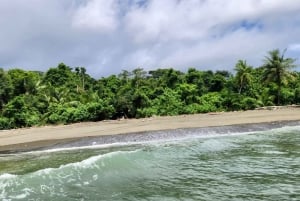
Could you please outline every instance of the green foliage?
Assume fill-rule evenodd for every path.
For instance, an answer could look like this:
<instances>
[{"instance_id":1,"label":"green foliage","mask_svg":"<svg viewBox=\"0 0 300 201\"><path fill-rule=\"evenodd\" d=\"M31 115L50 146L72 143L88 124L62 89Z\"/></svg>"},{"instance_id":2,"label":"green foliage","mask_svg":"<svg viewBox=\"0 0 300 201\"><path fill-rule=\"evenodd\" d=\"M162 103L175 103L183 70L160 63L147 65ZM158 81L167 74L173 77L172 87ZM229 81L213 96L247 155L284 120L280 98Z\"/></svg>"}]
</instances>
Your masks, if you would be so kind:
<instances>
[{"instance_id":1,"label":"green foliage","mask_svg":"<svg viewBox=\"0 0 300 201\"><path fill-rule=\"evenodd\" d=\"M36 125L40 124L39 123L40 117L38 112L33 108L28 107L30 106L26 102L26 96L17 96L8 103L5 107L3 112L3 116L7 118L11 119L11 126L14 127L26 127Z\"/></svg>"},{"instance_id":2,"label":"green foliage","mask_svg":"<svg viewBox=\"0 0 300 201\"><path fill-rule=\"evenodd\" d=\"M11 119L4 117L0 117L0 130L9 129L13 128L13 126L11 120Z\"/></svg>"},{"instance_id":3,"label":"green foliage","mask_svg":"<svg viewBox=\"0 0 300 201\"><path fill-rule=\"evenodd\" d=\"M12 86L10 78L5 71L1 68L0 69L0 112L2 109L3 105L7 103L9 100L12 94L13 86Z\"/></svg>"},{"instance_id":4,"label":"green foliage","mask_svg":"<svg viewBox=\"0 0 300 201\"><path fill-rule=\"evenodd\" d=\"M49 106L48 111L45 116L46 116L45 123L56 124L61 123L63 124L67 122L68 120L68 116L66 114L66 108L63 106L59 104L54 103Z\"/></svg>"},{"instance_id":5,"label":"green foliage","mask_svg":"<svg viewBox=\"0 0 300 201\"><path fill-rule=\"evenodd\" d=\"M186 105L191 104L195 102L197 98L197 86L193 84L182 83L177 86L176 90L181 99L181 101L185 103Z\"/></svg>"},{"instance_id":6,"label":"green foliage","mask_svg":"<svg viewBox=\"0 0 300 201\"><path fill-rule=\"evenodd\" d=\"M239 94L229 90L225 90L223 91L222 91L221 95L223 99L222 106L223 107L225 111L231 111L242 110L242 106L240 102L242 98L242 95Z\"/></svg>"},{"instance_id":7,"label":"green foliage","mask_svg":"<svg viewBox=\"0 0 300 201\"><path fill-rule=\"evenodd\" d=\"M235 67L236 75L236 81L239 88L238 91L239 94L241 94L242 90L246 88L248 86L246 85L251 85L253 80L253 76L251 72L252 71L252 67L248 66L246 62L246 61L239 60Z\"/></svg>"},{"instance_id":8,"label":"green foliage","mask_svg":"<svg viewBox=\"0 0 300 201\"><path fill-rule=\"evenodd\" d=\"M259 101L253 98L249 97L246 97L242 99L241 104L241 109L246 110L251 110L256 108L262 106L262 103Z\"/></svg>"},{"instance_id":9,"label":"green foliage","mask_svg":"<svg viewBox=\"0 0 300 201\"><path fill-rule=\"evenodd\" d=\"M256 107L280 104L300 104L300 73L290 71L295 65L293 59L284 57L279 50L272 50L265 59L263 66L256 68L251 67L244 60L239 60L235 67L236 74L232 75L229 71L202 71L190 67L186 73L170 68L153 70L148 72L141 68L137 68L130 72L123 70L118 76L113 75L96 80L87 75L85 67L78 67L72 68L62 63L55 67L50 69L45 73L13 69L6 71L0 68L0 129L5 129L47 124L64 124L88 121L98 121L106 119L127 118L139 118L157 115L173 115L255 109Z\"/></svg>"},{"instance_id":10,"label":"green foliage","mask_svg":"<svg viewBox=\"0 0 300 201\"><path fill-rule=\"evenodd\" d=\"M106 104L108 103L102 102L91 102L93 103L88 103L86 106L87 111L89 114L89 120L96 121L98 121L106 119L111 119L115 111L114 107L111 105Z\"/></svg>"},{"instance_id":11,"label":"green foliage","mask_svg":"<svg viewBox=\"0 0 300 201\"><path fill-rule=\"evenodd\" d=\"M11 84L12 84L12 94L14 97L17 96L25 94L36 94L40 82L41 76L42 75L38 72L26 71L19 69L12 69L8 71L7 75L9 76Z\"/></svg>"},{"instance_id":12,"label":"green foliage","mask_svg":"<svg viewBox=\"0 0 300 201\"><path fill-rule=\"evenodd\" d=\"M200 110L198 111L202 113L211 112L221 111L223 110L222 106L222 102L223 102L221 94L216 92L211 92L204 95L199 98Z\"/></svg>"},{"instance_id":13,"label":"green foliage","mask_svg":"<svg viewBox=\"0 0 300 201\"><path fill-rule=\"evenodd\" d=\"M137 109L137 118L151 117L158 114L157 110L158 109L153 107L149 107L147 108Z\"/></svg>"},{"instance_id":14,"label":"green foliage","mask_svg":"<svg viewBox=\"0 0 300 201\"><path fill-rule=\"evenodd\" d=\"M64 63L60 63L56 68L51 68L47 71L43 80L44 83L46 84L50 84L55 87L63 86L64 85L68 82L72 80L72 72L70 67L65 65Z\"/></svg>"},{"instance_id":15,"label":"green foliage","mask_svg":"<svg viewBox=\"0 0 300 201\"><path fill-rule=\"evenodd\" d=\"M85 111L83 111L81 107L74 106L63 104L58 103L54 103L50 105L48 110L49 112L45 115L46 117L45 119L46 123L57 124L64 124L73 122L77 122L86 118L87 118L87 115Z\"/></svg>"},{"instance_id":16,"label":"green foliage","mask_svg":"<svg viewBox=\"0 0 300 201\"><path fill-rule=\"evenodd\" d=\"M282 104L288 105L289 104L294 104L295 102L295 96L296 90L293 90L289 88L282 88L281 91L281 100Z\"/></svg>"},{"instance_id":17,"label":"green foliage","mask_svg":"<svg viewBox=\"0 0 300 201\"><path fill-rule=\"evenodd\" d=\"M112 118L112 116L114 112L114 107L110 106L103 102L92 102L85 104L83 104L79 102L70 102L62 104L58 103L54 103L50 105L48 111L49 111L45 116L44 118L46 123L55 124L62 124L79 122L88 121L98 121Z\"/></svg>"},{"instance_id":18,"label":"green foliage","mask_svg":"<svg viewBox=\"0 0 300 201\"><path fill-rule=\"evenodd\" d=\"M265 57L264 64L264 69L263 76L262 78L264 82L269 83L271 82L276 84L277 88L277 96L276 94L277 103L279 106L282 97L281 96L281 89L282 87L287 85L289 81L289 80L294 79L294 75L289 70L296 67L295 62L295 60L291 58L285 58L284 55L285 51L282 53L277 49L268 52L268 56Z\"/></svg>"},{"instance_id":19,"label":"green foliage","mask_svg":"<svg viewBox=\"0 0 300 201\"><path fill-rule=\"evenodd\" d=\"M193 114L200 113L204 111L205 113L205 110L203 110L203 106L200 105L196 103L191 103L193 104L186 105L184 108L184 113L187 114Z\"/></svg>"},{"instance_id":20,"label":"green foliage","mask_svg":"<svg viewBox=\"0 0 300 201\"><path fill-rule=\"evenodd\" d=\"M167 87L164 91L164 93L155 99L154 99L152 103L154 108L156 109L157 113L157 115L176 115L181 114L183 104L180 99L180 96L174 91L168 88Z\"/></svg>"},{"instance_id":21,"label":"green foliage","mask_svg":"<svg viewBox=\"0 0 300 201\"><path fill-rule=\"evenodd\" d=\"M180 96L174 91L168 88L166 88L163 93L152 101L149 108L139 109L138 112L138 117L145 117L155 115L175 115L182 114L183 112L183 104L180 99Z\"/></svg>"},{"instance_id":22,"label":"green foliage","mask_svg":"<svg viewBox=\"0 0 300 201\"><path fill-rule=\"evenodd\" d=\"M295 91L295 98L294 96L295 102L293 103L297 104L300 104L300 88L296 88Z\"/></svg>"}]
</instances>

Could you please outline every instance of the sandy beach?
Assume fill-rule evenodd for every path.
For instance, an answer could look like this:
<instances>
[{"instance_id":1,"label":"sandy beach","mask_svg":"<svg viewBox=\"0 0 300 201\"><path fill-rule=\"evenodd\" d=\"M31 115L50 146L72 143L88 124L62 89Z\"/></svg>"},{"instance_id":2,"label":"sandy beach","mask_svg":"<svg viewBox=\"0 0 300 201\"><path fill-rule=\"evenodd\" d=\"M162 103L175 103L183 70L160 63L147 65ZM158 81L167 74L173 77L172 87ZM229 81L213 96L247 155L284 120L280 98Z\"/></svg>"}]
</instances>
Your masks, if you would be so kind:
<instances>
[{"instance_id":1,"label":"sandy beach","mask_svg":"<svg viewBox=\"0 0 300 201\"><path fill-rule=\"evenodd\" d=\"M214 113L190 115L160 117L156 117L141 119L131 119L113 120L97 122L78 123L69 125L49 126L29 128L6 130L0 131L0 151L30 149L53 145L59 142L67 142L86 137L97 136L123 134L137 132L150 131L165 130L183 128L195 128L230 125L247 124L262 123L282 121L295 121L300 120L300 107L279 107L267 109L247 111Z\"/></svg>"}]
</instances>

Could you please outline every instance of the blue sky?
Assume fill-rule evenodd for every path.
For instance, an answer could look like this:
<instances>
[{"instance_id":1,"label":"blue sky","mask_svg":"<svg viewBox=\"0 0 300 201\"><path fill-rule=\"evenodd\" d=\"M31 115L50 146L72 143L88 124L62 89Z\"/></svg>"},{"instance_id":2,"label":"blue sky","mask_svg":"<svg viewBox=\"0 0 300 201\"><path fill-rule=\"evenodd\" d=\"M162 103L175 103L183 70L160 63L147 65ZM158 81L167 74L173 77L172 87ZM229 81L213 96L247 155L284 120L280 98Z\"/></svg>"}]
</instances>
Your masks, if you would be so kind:
<instances>
[{"instance_id":1,"label":"blue sky","mask_svg":"<svg viewBox=\"0 0 300 201\"><path fill-rule=\"evenodd\" d=\"M63 62L72 67L79 66L84 66L93 77L99 77L121 72L122 69L131 70L140 66L147 70L159 68L173 67L183 71L190 67L206 70L232 70L238 59L246 60L249 65L258 66L262 64L262 60L268 51L276 48L283 49L288 48L286 55L298 59L297 64L300 58L300 0L174 0L53 0L49 1L33 0L20 1L16 0L2 0L0 6L0 66L6 69L17 67L30 70L46 70L50 67L55 67L58 63Z\"/></svg>"}]
</instances>

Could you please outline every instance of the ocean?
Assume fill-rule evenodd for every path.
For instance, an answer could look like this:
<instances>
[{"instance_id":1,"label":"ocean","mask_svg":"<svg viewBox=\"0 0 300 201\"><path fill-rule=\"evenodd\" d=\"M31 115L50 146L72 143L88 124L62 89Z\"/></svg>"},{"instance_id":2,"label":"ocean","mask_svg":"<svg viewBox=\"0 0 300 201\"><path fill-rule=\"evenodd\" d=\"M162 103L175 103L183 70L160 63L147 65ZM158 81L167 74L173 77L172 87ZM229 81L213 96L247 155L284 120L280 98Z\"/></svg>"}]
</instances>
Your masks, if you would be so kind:
<instances>
[{"instance_id":1,"label":"ocean","mask_svg":"<svg viewBox=\"0 0 300 201\"><path fill-rule=\"evenodd\" d=\"M91 138L31 151L0 154L0 200L49 200L53 201L72 200L93 200L160 201L193 200L218 201L273 200L287 201L300 200L300 129L299 122L288 124L261 124L195 129L181 129L165 131L138 133L109 137Z\"/></svg>"}]
</instances>

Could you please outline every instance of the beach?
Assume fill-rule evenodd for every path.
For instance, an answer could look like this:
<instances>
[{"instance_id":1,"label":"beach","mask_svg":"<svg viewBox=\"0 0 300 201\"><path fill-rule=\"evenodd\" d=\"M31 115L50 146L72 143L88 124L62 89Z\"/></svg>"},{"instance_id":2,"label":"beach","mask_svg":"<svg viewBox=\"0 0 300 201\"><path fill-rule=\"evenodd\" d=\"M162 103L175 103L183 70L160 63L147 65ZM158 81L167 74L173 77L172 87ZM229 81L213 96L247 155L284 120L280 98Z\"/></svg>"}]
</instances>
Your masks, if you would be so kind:
<instances>
[{"instance_id":1,"label":"beach","mask_svg":"<svg viewBox=\"0 0 300 201\"><path fill-rule=\"evenodd\" d=\"M201 114L175 116L155 117L140 119L127 119L111 120L96 122L87 122L68 125L47 126L39 127L5 130L0 131L0 151L8 151L29 150L54 145L63 142L69 142L87 137L106 136L121 134L136 133L148 131L153 131L168 130L184 128L196 128L247 124L251 124L288 121L296 121L300 120L300 107L271 107L258 110L231 112L224 112Z\"/></svg>"}]
</instances>

